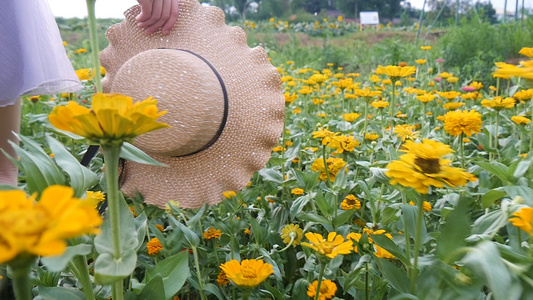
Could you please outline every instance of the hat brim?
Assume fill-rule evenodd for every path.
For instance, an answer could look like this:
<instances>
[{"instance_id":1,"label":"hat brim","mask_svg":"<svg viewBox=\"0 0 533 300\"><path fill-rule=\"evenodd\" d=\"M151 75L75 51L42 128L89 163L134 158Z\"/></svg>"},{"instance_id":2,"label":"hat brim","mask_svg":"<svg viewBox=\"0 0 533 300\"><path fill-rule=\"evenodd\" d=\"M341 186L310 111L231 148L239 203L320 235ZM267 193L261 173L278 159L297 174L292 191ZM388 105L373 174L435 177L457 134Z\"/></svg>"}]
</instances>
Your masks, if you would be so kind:
<instances>
[{"instance_id":1,"label":"hat brim","mask_svg":"<svg viewBox=\"0 0 533 300\"><path fill-rule=\"evenodd\" d=\"M113 92L113 82L114 76L126 61L137 54L150 49L171 48L187 50L202 56L217 70L225 84L228 96L228 116L224 129L214 144L196 154L180 157L170 157L147 152L151 157L169 166L164 167L127 162L125 166L125 177L121 189L128 195L132 196L139 192L147 203L163 207L170 200L178 201L183 208L200 208L204 203L215 204L222 201L224 191L238 191L245 187L253 173L265 166L270 157L272 148L278 143L283 128L284 112L284 100L279 72L270 63L267 55L263 48L259 47L252 48L248 47L245 34L242 28L226 26L223 12L218 7L205 7L199 4L197 0L180 0L178 21L169 36L163 36L158 32L148 36L138 28L135 18L140 11L140 6L135 6L126 11L124 21L109 28L107 35L110 45L100 53L101 64L108 70L103 82L104 92ZM179 134L176 129L175 135L179 140Z\"/></svg>"}]
</instances>

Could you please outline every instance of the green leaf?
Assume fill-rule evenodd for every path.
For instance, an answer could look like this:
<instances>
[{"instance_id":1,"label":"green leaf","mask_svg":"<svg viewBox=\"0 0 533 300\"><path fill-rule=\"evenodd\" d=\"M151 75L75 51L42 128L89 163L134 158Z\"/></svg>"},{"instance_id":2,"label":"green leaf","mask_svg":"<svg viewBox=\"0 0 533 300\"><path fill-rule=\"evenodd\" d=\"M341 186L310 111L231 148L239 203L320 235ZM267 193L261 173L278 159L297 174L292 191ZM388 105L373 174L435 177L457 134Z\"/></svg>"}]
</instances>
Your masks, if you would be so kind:
<instances>
[{"instance_id":1,"label":"green leaf","mask_svg":"<svg viewBox=\"0 0 533 300\"><path fill-rule=\"evenodd\" d=\"M281 184L284 180L284 179L281 173L278 171L271 168L269 169L265 168L261 170L260 169L259 173L263 178L264 180L273 182L279 184Z\"/></svg>"},{"instance_id":2,"label":"green leaf","mask_svg":"<svg viewBox=\"0 0 533 300\"><path fill-rule=\"evenodd\" d=\"M303 221L309 221L319 223L323 225L331 225L331 223L329 220L322 216L317 215L313 213L307 213L303 212L299 214L298 213L297 218Z\"/></svg>"},{"instance_id":3,"label":"green leaf","mask_svg":"<svg viewBox=\"0 0 533 300\"><path fill-rule=\"evenodd\" d=\"M125 142L123 145L121 149L120 157L125 159L128 160L143 164L161 166L168 166L157 161L144 152L140 149L129 143Z\"/></svg>"},{"instance_id":4,"label":"green leaf","mask_svg":"<svg viewBox=\"0 0 533 300\"><path fill-rule=\"evenodd\" d=\"M170 216L170 220L172 220L174 224L183 234L190 248L199 246L200 240L197 234L186 226L180 222L176 220L173 216Z\"/></svg>"},{"instance_id":5,"label":"green leaf","mask_svg":"<svg viewBox=\"0 0 533 300\"><path fill-rule=\"evenodd\" d=\"M499 178L506 184L513 184L516 180L513 176L512 174L508 174L509 172L508 167L496 161L490 162L491 163L487 162L478 161L476 164L490 173L495 176Z\"/></svg>"},{"instance_id":6,"label":"green leaf","mask_svg":"<svg viewBox=\"0 0 533 300\"><path fill-rule=\"evenodd\" d=\"M530 188L526 186L506 186L502 188L507 192L507 195L512 199L513 199L519 196L524 198L527 205L532 206L533 206L533 190Z\"/></svg>"},{"instance_id":7,"label":"green leaf","mask_svg":"<svg viewBox=\"0 0 533 300\"><path fill-rule=\"evenodd\" d=\"M525 159L527 160L520 161L517 166L514 172L513 177L517 178L517 179L524 176L525 172L526 173L530 166L532 161L531 159Z\"/></svg>"},{"instance_id":8,"label":"green leaf","mask_svg":"<svg viewBox=\"0 0 533 300\"><path fill-rule=\"evenodd\" d=\"M314 200L321 213L327 218L329 219L331 216L335 207L332 207L329 202L325 198L323 192L319 190L314 198Z\"/></svg>"},{"instance_id":9,"label":"green leaf","mask_svg":"<svg viewBox=\"0 0 533 300\"><path fill-rule=\"evenodd\" d=\"M371 237L374 242L379 246L383 248L389 252L401 261L406 266L410 266L411 264L409 260L407 258L404 251L399 248L390 238L385 235L381 234L372 234Z\"/></svg>"},{"instance_id":10,"label":"green leaf","mask_svg":"<svg viewBox=\"0 0 533 300\"><path fill-rule=\"evenodd\" d=\"M301 213L303 209L311 200L309 195L305 195L305 196L298 197L297 199L293 201L290 208L290 212L291 220L294 219L297 215Z\"/></svg>"},{"instance_id":11,"label":"green leaf","mask_svg":"<svg viewBox=\"0 0 533 300\"><path fill-rule=\"evenodd\" d=\"M118 200L120 209L120 247L122 254L129 250L135 249L138 245L138 237L133 216L121 193ZM114 253L113 247L111 223L108 216L104 221L101 227L102 232L95 237L94 242L95 247L98 253L101 254L105 253L110 254Z\"/></svg>"},{"instance_id":12,"label":"green leaf","mask_svg":"<svg viewBox=\"0 0 533 300\"><path fill-rule=\"evenodd\" d=\"M336 216L333 220L333 225L336 227L346 224L355 213L355 210L351 209L353 210L348 210L344 211Z\"/></svg>"},{"instance_id":13,"label":"green leaf","mask_svg":"<svg viewBox=\"0 0 533 300\"><path fill-rule=\"evenodd\" d=\"M390 262L386 259L380 258L376 258L376 261L380 269L385 276L392 287L398 291L402 293L409 293L409 281L407 273L404 269L399 268L394 264Z\"/></svg>"},{"instance_id":14,"label":"green leaf","mask_svg":"<svg viewBox=\"0 0 533 300\"><path fill-rule=\"evenodd\" d=\"M128 249L122 253L120 259L114 259L113 255L109 253L100 254L97 258L95 262L95 270L94 279L95 283L103 285L109 285L113 283L130 275L134 271L136 266L137 258L136 252L132 249Z\"/></svg>"},{"instance_id":15,"label":"green leaf","mask_svg":"<svg viewBox=\"0 0 533 300\"><path fill-rule=\"evenodd\" d=\"M169 257L162 261L158 262L154 268L147 270L147 277L152 279L158 276L162 278L165 294L165 298L168 299L175 295L182 287L189 275L189 256L188 252L181 252L177 254Z\"/></svg>"},{"instance_id":16,"label":"green leaf","mask_svg":"<svg viewBox=\"0 0 533 300\"><path fill-rule=\"evenodd\" d=\"M251 228L252 226L252 232L255 240L258 245L260 245L263 243L265 236L265 231L261 226L257 220L258 219L253 218L250 218Z\"/></svg>"},{"instance_id":17,"label":"green leaf","mask_svg":"<svg viewBox=\"0 0 533 300\"><path fill-rule=\"evenodd\" d=\"M206 283L204 286L204 291L208 292L207 293L215 295L219 300L223 300L225 299L218 286L212 283Z\"/></svg>"},{"instance_id":18,"label":"green leaf","mask_svg":"<svg viewBox=\"0 0 533 300\"><path fill-rule=\"evenodd\" d=\"M418 212L418 206L406 204L401 206L402 214L402 218L405 218L406 222L405 223L407 227L406 230L409 234L410 236L414 238L415 236L416 220ZM425 241L427 236L427 232L425 224L425 222L422 222L422 241Z\"/></svg>"},{"instance_id":19,"label":"green leaf","mask_svg":"<svg viewBox=\"0 0 533 300\"><path fill-rule=\"evenodd\" d=\"M521 291L521 286L512 284L512 277L505 265L500 255L497 247L490 241L483 241L471 249L461 261L470 269L475 276L482 278L491 291L495 300L503 300L518 299Z\"/></svg>"},{"instance_id":20,"label":"green leaf","mask_svg":"<svg viewBox=\"0 0 533 300\"><path fill-rule=\"evenodd\" d=\"M502 197L506 196L506 192L501 191L501 186L500 188L494 189L486 193L481 197L482 207L486 209L493 205L493 203L497 200L501 199Z\"/></svg>"},{"instance_id":21,"label":"green leaf","mask_svg":"<svg viewBox=\"0 0 533 300\"><path fill-rule=\"evenodd\" d=\"M74 288L58 287L49 287L39 286L38 289L40 295L33 299L38 300L56 300L60 299L79 300L86 300L85 294L80 291Z\"/></svg>"},{"instance_id":22,"label":"green leaf","mask_svg":"<svg viewBox=\"0 0 533 300\"><path fill-rule=\"evenodd\" d=\"M70 176L70 186L75 190L75 197L79 198L91 187L97 184L98 180L98 176L87 168L81 165L75 157L70 154L60 142L48 135L46 139L54 156L55 162Z\"/></svg>"},{"instance_id":23,"label":"green leaf","mask_svg":"<svg viewBox=\"0 0 533 300\"><path fill-rule=\"evenodd\" d=\"M46 266L49 271L54 272L59 272L64 270L70 261L74 256L81 255L87 255L91 253L93 247L89 244L77 244L79 245L71 246L67 247L66 251L62 255L58 256L50 256L41 258L41 262Z\"/></svg>"},{"instance_id":24,"label":"green leaf","mask_svg":"<svg viewBox=\"0 0 533 300\"><path fill-rule=\"evenodd\" d=\"M160 300L164 300L168 299L174 295L167 297L166 294L163 282L162 277L160 274L156 274L146 285L143 289L141 293L138 298L143 299Z\"/></svg>"},{"instance_id":25,"label":"green leaf","mask_svg":"<svg viewBox=\"0 0 533 300\"><path fill-rule=\"evenodd\" d=\"M135 251L136 251L142 246L144 239L146 236L148 225L146 213L143 211L139 216L134 219L135 229L136 227L137 239L137 246L135 247Z\"/></svg>"},{"instance_id":26,"label":"green leaf","mask_svg":"<svg viewBox=\"0 0 533 300\"><path fill-rule=\"evenodd\" d=\"M443 226L438 242L437 249L437 254L443 261L449 261L456 250L466 245L465 239L470 235L470 219L468 213L468 207L470 204L471 200L463 196L459 201L457 205L451 213L446 217L446 222Z\"/></svg>"}]
</instances>

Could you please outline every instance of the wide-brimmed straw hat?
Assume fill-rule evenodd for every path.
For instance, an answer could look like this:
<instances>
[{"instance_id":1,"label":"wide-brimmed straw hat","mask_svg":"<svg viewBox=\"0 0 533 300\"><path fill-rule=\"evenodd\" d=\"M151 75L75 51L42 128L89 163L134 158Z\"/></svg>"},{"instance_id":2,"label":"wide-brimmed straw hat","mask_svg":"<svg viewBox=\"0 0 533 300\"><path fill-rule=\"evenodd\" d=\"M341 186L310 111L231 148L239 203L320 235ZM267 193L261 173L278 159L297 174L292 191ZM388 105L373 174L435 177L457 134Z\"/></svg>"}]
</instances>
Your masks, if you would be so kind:
<instances>
[{"instance_id":1,"label":"wide-brimmed straw hat","mask_svg":"<svg viewBox=\"0 0 533 300\"><path fill-rule=\"evenodd\" d=\"M245 32L241 28L226 26L224 13L218 8L201 6L196 0L180 0L178 21L169 35L163 36L158 32L148 36L138 27L135 18L140 11L140 6L135 6L126 11L124 21L110 27L107 33L110 45L100 53L101 64L108 70L103 83L104 92L124 94L133 97L134 101L141 101L151 96L158 100L158 108L169 112L158 120L172 126L137 137L134 144L167 167L141 164L129 161L125 163L122 190L128 195L133 196L138 192L143 196L145 202L163 207L170 200L178 201L183 208L197 208L205 203L212 204L222 202L224 191L237 191L245 187L254 173L266 165L272 149L278 142L283 129L284 105L280 76L262 47L248 48Z\"/></svg>"}]
</instances>

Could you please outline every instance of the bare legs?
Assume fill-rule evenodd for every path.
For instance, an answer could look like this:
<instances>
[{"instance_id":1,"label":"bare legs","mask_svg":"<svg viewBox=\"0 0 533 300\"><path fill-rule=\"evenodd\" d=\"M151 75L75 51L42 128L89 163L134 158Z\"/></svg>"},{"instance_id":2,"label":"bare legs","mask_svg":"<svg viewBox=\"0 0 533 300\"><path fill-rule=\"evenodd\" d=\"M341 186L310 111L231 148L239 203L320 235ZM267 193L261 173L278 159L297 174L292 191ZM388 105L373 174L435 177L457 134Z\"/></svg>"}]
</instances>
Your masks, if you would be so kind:
<instances>
[{"instance_id":1,"label":"bare legs","mask_svg":"<svg viewBox=\"0 0 533 300\"><path fill-rule=\"evenodd\" d=\"M16 138L12 132L19 133L21 110L21 104L19 98L14 105L4 107L0 107L0 149L2 149L9 153L13 157L17 157L15 151L8 142L8 140L15 141L16 143ZM17 186L18 170L15 165L12 164L2 152L0 152L0 185L5 184Z\"/></svg>"}]
</instances>

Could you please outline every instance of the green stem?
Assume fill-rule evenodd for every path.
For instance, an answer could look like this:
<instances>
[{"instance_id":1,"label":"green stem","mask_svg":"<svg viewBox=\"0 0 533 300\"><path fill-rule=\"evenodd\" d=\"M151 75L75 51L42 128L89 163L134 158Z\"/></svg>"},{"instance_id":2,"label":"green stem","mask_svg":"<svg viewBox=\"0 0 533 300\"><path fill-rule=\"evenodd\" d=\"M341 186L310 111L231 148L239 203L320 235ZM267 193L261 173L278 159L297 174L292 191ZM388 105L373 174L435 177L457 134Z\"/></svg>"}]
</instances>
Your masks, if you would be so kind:
<instances>
[{"instance_id":1,"label":"green stem","mask_svg":"<svg viewBox=\"0 0 533 300\"><path fill-rule=\"evenodd\" d=\"M118 181L118 167L119 157L121 149L121 145L107 145L103 144L102 146L105 164L105 178L107 187L108 215L110 219L113 247L113 258L118 261L121 260L120 231L120 203ZM112 288L113 300L123 300L123 280L119 280L113 284Z\"/></svg>"},{"instance_id":2,"label":"green stem","mask_svg":"<svg viewBox=\"0 0 533 300\"><path fill-rule=\"evenodd\" d=\"M97 92L102 92L101 77L99 57L99 47L98 42L96 22L95 11L95 4L96 0L86 0L88 13L88 18L89 28L91 47L91 56L94 69L94 80L96 87Z\"/></svg>"},{"instance_id":3,"label":"green stem","mask_svg":"<svg viewBox=\"0 0 533 300\"><path fill-rule=\"evenodd\" d=\"M368 120L368 114L367 116L368 110L368 103L367 99L365 99L364 108L364 125L362 137L363 137L363 141L365 141L366 132L367 128Z\"/></svg>"},{"instance_id":4,"label":"green stem","mask_svg":"<svg viewBox=\"0 0 533 300\"><path fill-rule=\"evenodd\" d=\"M463 169L465 169L465 158L464 145L463 141L464 137L464 133L461 133L460 138L460 148L461 164Z\"/></svg>"},{"instance_id":5,"label":"green stem","mask_svg":"<svg viewBox=\"0 0 533 300\"><path fill-rule=\"evenodd\" d=\"M530 125L530 144L529 149L528 158L532 158L533 156L533 125ZM529 170L530 187L533 187L533 167L530 167ZM533 98L529 100L530 108L530 114L533 115Z\"/></svg>"},{"instance_id":6,"label":"green stem","mask_svg":"<svg viewBox=\"0 0 533 300\"><path fill-rule=\"evenodd\" d=\"M200 268L199 263L198 255L196 246L192 246L193 253L196 271L197 271L198 281L200 296L202 300L207 300L207 299L204 292L204 286L203 282ZM244 298L244 293L243 295L243 300Z\"/></svg>"},{"instance_id":7,"label":"green stem","mask_svg":"<svg viewBox=\"0 0 533 300\"><path fill-rule=\"evenodd\" d=\"M83 288L84 293L87 300L95 300L94 295L92 282L91 282L88 268L86 256L77 256L73 258L73 263L77 271L76 275Z\"/></svg>"},{"instance_id":8,"label":"green stem","mask_svg":"<svg viewBox=\"0 0 533 300\"><path fill-rule=\"evenodd\" d=\"M318 300L320 295L320 289L322 281L322 278L325 272L325 270L327 265L321 262L320 265L320 269L318 278L316 291L315 300Z\"/></svg>"},{"instance_id":9,"label":"green stem","mask_svg":"<svg viewBox=\"0 0 533 300\"><path fill-rule=\"evenodd\" d=\"M416 289L416 283L417 277L419 273L418 266L419 253L422 241L422 231L423 217L424 219L423 212L423 203L424 203L423 199L419 199L417 216L415 228L415 235L414 254L413 271L411 275L410 290L411 294L414 294Z\"/></svg>"},{"instance_id":10,"label":"green stem","mask_svg":"<svg viewBox=\"0 0 533 300\"><path fill-rule=\"evenodd\" d=\"M327 184L330 189L332 188L329 171L328 168L327 161L326 157L327 153L326 145L323 145L323 161L326 175L327 183Z\"/></svg>"},{"instance_id":11,"label":"green stem","mask_svg":"<svg viewBox=\"0 0 533 300\"><path fill-rule=\"evenodd\" d=\"M496 154L498 158L500 157L499 148L499 143L498 139L499 133L500 115L500 113L497 109L496 113L495 136L494 138L495 144L494 146L496 150Z\"/></svg>"},{"instance_id":12,"label":"green stem","mask_svg":"<svg viewBox=\"0 0 533 300\"><path fill-rule=\"evenodd\" d=\"M370 299L369 294L369 270L368 263L366 263L365 266L366 271L365 274L365 300L369 300Z\"/></svg>"},{"instance_id":13,"label":"green stem","mask_svg":"<svg viewBox=\"0 0 533 300\"><path fill-rule=\"evenodd\" d=\"M32 290L32 285L29 274L36 258L32 256L23 256L21 255L9 263L8 267L12 274L13 278L12 282L16 300L29 300L33 299Z\"/></svg>"},{"instance_id":14,"label":"green stem","mask_svg":"<svg viewBox=\"0 0 533 300\"><path fill-rule=\"evenodd\" d=\"M394 124L394 114L395 96L395 88L396 90L395 82L392 82L392 94L390 106L390 127L390 132L392 135Z\"/></svg>"},{"instance_id":15,"label":"green stem","mask_svg":"<svg viewBox=\"0 0 533 300\"><path fill-rule=\"evenodd\" d=\"M406 255L407 261L411 262L411 256L410 239L409 234L407 231L407 221L404 214L402 219L403 231L405 239L405 243ZM407 201L405 191L401 190L402 200L402 205L407 205ZM408 270L408 274L411 275L412 271L412 266L406 266Z\"/></svg>"}]
</instances>

